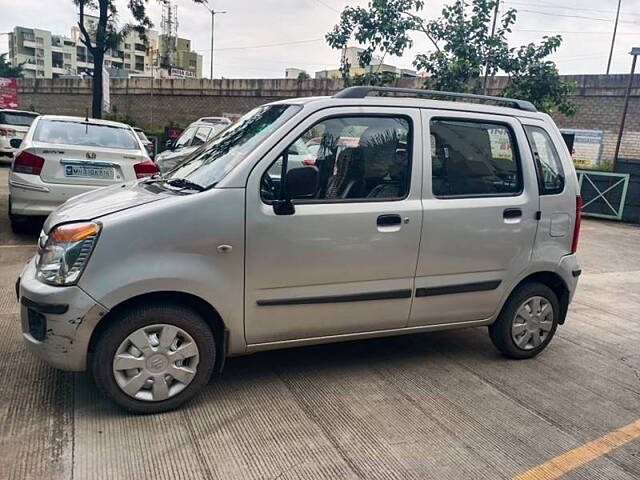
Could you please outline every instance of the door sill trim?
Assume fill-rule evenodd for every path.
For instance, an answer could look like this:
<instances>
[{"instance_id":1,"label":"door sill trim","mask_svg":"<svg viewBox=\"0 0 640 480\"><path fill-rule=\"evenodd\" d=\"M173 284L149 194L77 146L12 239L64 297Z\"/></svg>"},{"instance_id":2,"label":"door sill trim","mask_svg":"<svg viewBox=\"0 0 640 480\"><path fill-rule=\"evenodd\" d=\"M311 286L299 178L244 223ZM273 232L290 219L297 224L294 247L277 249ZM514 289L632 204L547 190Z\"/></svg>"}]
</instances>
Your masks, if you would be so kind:
<instances>
[{"instance_id":1,"label":"door sill trim","mask_svg":"<svg viewBox=\"0 0 640 480\"><path fill-rule=\"evenodd\" d=\"M342 334L278 341L253 344L247 344L245 352L250 353L267 350L298 347L316 344L331 343L389 336L393 336L424 332L466 328L489 325L493 322L494 316L486 319L448 323L405 327L401 328Z\"/></svg>"},{"instance_id":2,"label":"door sill trim","mask_svg":"<svg viewBox=\"0 0 640 480\"><path fill-rule=\"evenodd\" d=\"M401 289L388 291L359 293L355 294L321 296L273 299L260 299L256 301L257 305L262 306L293 305L314 304L334 303L353 302L398 299L407 299L412 297L412 289Z\"/></svg>"}]
</instances>

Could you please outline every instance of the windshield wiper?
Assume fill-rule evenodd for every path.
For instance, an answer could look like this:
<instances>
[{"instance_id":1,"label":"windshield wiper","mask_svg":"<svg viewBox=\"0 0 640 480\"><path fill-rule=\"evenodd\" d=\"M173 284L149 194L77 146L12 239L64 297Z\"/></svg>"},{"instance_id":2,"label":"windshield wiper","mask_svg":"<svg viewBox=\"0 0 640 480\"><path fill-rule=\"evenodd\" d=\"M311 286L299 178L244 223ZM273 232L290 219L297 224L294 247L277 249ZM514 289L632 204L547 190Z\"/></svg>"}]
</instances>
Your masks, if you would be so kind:
<instances>
[{"instance_id":1,"label":"windshield wiper","mask_svg":"<svg viewBox=\"0 0 640 480\"><path fill-rule=\"evenodd\" d=\"M205 190L206 188L201 185L184 178L175 178L173 179L165 180L165 183L174 186L182 188L187 188L195 190L200 192Z\"/></svg>"}]
</instances>

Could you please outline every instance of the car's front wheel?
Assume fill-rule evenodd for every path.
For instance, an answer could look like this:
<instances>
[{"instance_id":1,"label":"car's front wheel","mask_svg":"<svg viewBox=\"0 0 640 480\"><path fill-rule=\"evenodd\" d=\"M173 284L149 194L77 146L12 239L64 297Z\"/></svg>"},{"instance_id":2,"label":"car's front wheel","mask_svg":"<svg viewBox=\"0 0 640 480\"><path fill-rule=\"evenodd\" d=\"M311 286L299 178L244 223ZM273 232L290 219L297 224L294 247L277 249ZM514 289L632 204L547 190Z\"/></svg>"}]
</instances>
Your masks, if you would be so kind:
<instances>
[{"instance_id":1,"label":"car's front wheel","mask_svg":"<svg viewBox=\"0 0 640 480\"><path fill-rule=\"evenodd\" d=\"M536 282L530 282L520 286L512 293L495 322L489 326L490 337L497 349L510 358L521 359L534 357L544 350L551 340L557 328L560 314L559 302L555 293L546 285Z\"/></svg>"},{"instance_id":2,"label":"car's front wheel","mask_svg":"<svg viewBox=\"0 0 640 480\"><path fill-rule=\"evenodd\" d=\"M107 319L109 323L95 343L91 363L92 374L98 387L117 404L134 413L157 413L177 408L198 393L207 383L212 374L215 362L216 347L213 333L201 316L193 310L177 305L139 305L117 314L117 318Z\"/></svg>"}]
</instances>

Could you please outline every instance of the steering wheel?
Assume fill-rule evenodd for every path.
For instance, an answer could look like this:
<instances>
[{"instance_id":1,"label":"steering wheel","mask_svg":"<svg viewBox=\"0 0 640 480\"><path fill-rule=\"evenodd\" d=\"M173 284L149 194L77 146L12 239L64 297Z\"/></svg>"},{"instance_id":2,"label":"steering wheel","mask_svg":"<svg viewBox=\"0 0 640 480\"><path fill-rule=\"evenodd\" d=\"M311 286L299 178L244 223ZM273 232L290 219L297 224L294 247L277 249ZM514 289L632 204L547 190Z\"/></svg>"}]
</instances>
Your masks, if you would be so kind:
<instances>
[{"instance_id":1,"label":"steering wheel","mask_svg":"<svg viewBox=\"0 0 640 480\"><path fill-rule=\"evenodd\" d=\"M275 199L276 190L276 186L274 182L268 173L265 173L262 178L261 183L261 195L263 199L267 200L271 200Z\"/></svg>"}]
</instances>

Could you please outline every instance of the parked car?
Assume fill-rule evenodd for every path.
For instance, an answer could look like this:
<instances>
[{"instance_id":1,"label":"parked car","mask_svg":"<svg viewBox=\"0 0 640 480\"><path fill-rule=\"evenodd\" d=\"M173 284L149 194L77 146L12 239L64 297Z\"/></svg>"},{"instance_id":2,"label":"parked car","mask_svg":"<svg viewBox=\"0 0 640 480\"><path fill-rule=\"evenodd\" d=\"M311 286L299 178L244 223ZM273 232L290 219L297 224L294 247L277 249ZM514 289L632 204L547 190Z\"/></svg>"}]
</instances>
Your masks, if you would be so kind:
<instances>
[{"instance_id":1,"label":"parked car","mask_svg":"<svg viewBox=\"0 0 640 480\"><path fill-rule=\"evenodd\" d=\"M351 87L330 98L290 99L255 108L167 175L110 187L73 198L48 217L39 240L37 254L25 267L17 283L24 339L29 349L58 369L90 372L100 389L119 405L133 412L148 413L174 409L195 395L224 364L226 357L279 348L457 328L487 326L492 342L507 358L532 358L544 350L564 320L581 272L576 255L581 204L576 173L560 133L551 118L526 101L482 97L504 106L471 103L479 97L460 94L465 103L421 98L422 91L374 87ZM290 145L315 135L323 137L314 166L288 164ZM356 138L347 149L338 141L342 137ZM278 161L284 171L272 172Z\"/></svg>"},{"instance_id":2,"label":"parked car","mask_svg":"<svg viewBox=\"0 0 640 480\"><path fill-rule=\"evenodd\" d=\"M154 142L149 139L141 128L137 127L133 127L135 132L140 139L142 143L145 147L149 156L149 157L153 159L155 154L154 149Z\"/></svg>"},{"instance_id":3,"label":"parked car","mask_svg":"<svg viewBox=\"0 0 640 480\"><path fill-rule=\"evenodd\" d=\"M170 170L182 162L202 145L219 133L225 129L231 124L230 120L222 117L204 117L189 125L183 132L177 140L168 142L168 149L158 154L155 159L156 164L159 170L163 173Z\"/></svg>"},{"instance_id":4,"label":"parked car","mask_svg":"<svg viewBox=\"0 0 640 480\"><path fill-rule=\"evenodd\" d=\"M157 169L149 157L141 141L130 126L118 122L63 116L45 115L36 118L16 152L9 175L9 213L12 229L16 232L23 232L30 229L34 217L46 216L71 197L101 187L126 182L157 173Z\"/></svg>"},{"instance_id":5,"label":"parked car","mask_svg":"<svg viewBox=\"0 0 640 480\"><path fill-rule=\"evenodd\" d=\"M10 144L13 139L15 144L23 139L33 121L39 114L35 112L7 109L0 109L0 157L4 157L13 158L16 148Z\"/></svg>"}]
</instances>

